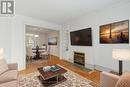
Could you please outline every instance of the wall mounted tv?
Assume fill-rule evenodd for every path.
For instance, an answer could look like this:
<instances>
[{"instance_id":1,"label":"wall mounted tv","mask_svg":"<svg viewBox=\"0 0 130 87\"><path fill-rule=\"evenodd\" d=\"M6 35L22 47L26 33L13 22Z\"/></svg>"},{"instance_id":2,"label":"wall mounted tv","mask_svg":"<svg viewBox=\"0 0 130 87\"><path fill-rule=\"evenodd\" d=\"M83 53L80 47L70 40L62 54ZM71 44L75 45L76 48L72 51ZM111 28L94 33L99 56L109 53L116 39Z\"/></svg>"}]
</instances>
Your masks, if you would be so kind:
<instances>
[{"instance_id":1,"label":"wall mounted tv","mask_svg":"<svg viewBox=\"0 0 130 87\"><path fill-rule=\"evenodd\" d=\"M91 35L92 31L91 33L91 28L87 28L85 29L79 30L70 32L71 45L80 46L92 46L92 33Z\"/></svg>"}]
</instances>

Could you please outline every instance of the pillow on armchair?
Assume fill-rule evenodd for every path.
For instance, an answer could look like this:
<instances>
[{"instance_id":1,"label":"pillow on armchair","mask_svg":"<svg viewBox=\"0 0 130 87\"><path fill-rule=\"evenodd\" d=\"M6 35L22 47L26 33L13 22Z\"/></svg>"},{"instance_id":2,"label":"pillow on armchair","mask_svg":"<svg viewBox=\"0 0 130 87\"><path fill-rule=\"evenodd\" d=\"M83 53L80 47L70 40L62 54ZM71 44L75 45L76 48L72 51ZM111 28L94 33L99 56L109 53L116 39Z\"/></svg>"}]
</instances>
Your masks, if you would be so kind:
<instances>
[{"instance_id":1,"label":"pillow on armchair","mask_svg":"<svg viewBox=\"0 0 130 87\"><path fill-rule=\"evenodd\" d=\"M126 72L128 73L125 73L121 76L116 85L116 87L130 87L130 73Z\"/></svg>"},{"instance_id":2,"label":"pillow on armchair","mask_svg":"<svg viewBox=\"0 0 130 87\"><path fill-rule=\"evenodd\" d=\"M1 74L8 70L8 66L5 59L1 58L3 59L0 59L0 74Z\"/></svg>"}]
</instances>

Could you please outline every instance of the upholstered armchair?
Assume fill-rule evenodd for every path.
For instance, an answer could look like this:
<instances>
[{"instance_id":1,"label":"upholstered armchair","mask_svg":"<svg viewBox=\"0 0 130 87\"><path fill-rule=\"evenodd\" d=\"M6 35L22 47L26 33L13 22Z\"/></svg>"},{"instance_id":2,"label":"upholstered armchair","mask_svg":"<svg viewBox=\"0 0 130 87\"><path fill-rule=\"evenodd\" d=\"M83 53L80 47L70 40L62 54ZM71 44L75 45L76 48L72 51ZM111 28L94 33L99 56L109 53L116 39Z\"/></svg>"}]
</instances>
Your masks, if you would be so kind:
<instances>
[{"instance_id":1,"label":"upholstered armchair","mask_svg":"<svg viewBox=\"0 0 130 87\"><path fill-rule=\"evenodd\" d=\"M120 76L109 73L105 72L102 72L101 75L101 87L130 87L130 72L122 73L124 74Z\"/></svg>"},{"instance_id":2,"label":"upholstered armchair","mask_svg":"<svg viewBox=\"0 0 130 87\"><path fill-rule=\"evenodd\" d=\"M36 54L37 53L33 53L33 51L31 47L26 47L26 51L27 55L26 53L27 58L27 62L28 60L32 60L32 59Z\"/></svg>"},{"instance_id":3,"label":"upholstered armchair","mask_svg":"<svg viewBox=\"0 0 130 87\"><path fill-rule=\"evenodd\" d=\"M11 63L13 64L8 64L8 70L4 72L1 74L0 75L0 87L17 87L17 83L18 71L17 63Z\"/></svg>"}]
</instances>

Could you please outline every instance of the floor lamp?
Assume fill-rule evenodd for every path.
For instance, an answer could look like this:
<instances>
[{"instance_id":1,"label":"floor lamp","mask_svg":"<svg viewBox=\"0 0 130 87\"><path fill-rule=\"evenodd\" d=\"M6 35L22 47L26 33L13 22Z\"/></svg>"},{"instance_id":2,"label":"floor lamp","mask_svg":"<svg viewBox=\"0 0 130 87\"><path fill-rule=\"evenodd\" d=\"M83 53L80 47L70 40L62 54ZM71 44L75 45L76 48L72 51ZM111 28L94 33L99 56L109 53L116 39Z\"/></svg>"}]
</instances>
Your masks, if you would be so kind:
<instances>
[{"instance_id":1,"label":"floor lamp","mask_svg":"<svg viewBox=\"0 0 130 87\"><path fill-rule=\"evenodd\" d=\"M112 57L117 60L119 60L119 75L122 75L123 69L123 65L122 61L125 60L130 60L130 50L128 49L113 49L112 53Z\"/></svg>"}]
</instances>

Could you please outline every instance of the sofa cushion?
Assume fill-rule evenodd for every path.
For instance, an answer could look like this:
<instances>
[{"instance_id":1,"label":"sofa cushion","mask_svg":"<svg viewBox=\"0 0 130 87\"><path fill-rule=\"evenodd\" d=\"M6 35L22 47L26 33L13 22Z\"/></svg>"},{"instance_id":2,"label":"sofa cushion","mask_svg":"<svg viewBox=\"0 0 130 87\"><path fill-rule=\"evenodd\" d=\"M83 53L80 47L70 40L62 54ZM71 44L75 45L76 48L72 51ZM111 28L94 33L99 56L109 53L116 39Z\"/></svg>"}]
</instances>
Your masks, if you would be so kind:
<instances>
[{"instance_id":1,"label":"sofa cushion","mask_svg":"<svg viewBox=\"0 0 130 87\"><path fill-rule=\"evenodd\" d=\"M0 83L9 82L7 81L17 80L17 76L18 72L17 70L9 70L11 71L7 71L0 75Z\"/></svg>"},{"instance_id":2,"label":"sofa cushion","mask_svg":"<svg viewBox=\"0 0 130 87\"><path fill-rule=\"evenodd\" d=\"M5 59L1 58L3 59L0 59L0 74L1 74L8 70L8 66Z\"/></svg>"},{"instance_id":3,"label":"sofa cushion","mask_svg":"<svg viewBox=\"0 0 130 87\"><path fill-rule=\"evenodd\" d=\"M116 86L117 87L130 87L130 73L124 73L120 78L117 83Z\"/></svg>"},{"instance_id":4,"label":"sofa cushion","mask_svg":"<svg viewBox=\"0 0 130 87\"><path fill-rule=\"evenodd\" d=\"M15 80L12 81L0 84L0 87L17 87L17 81Z\"/></svg>"}]
</instances>

